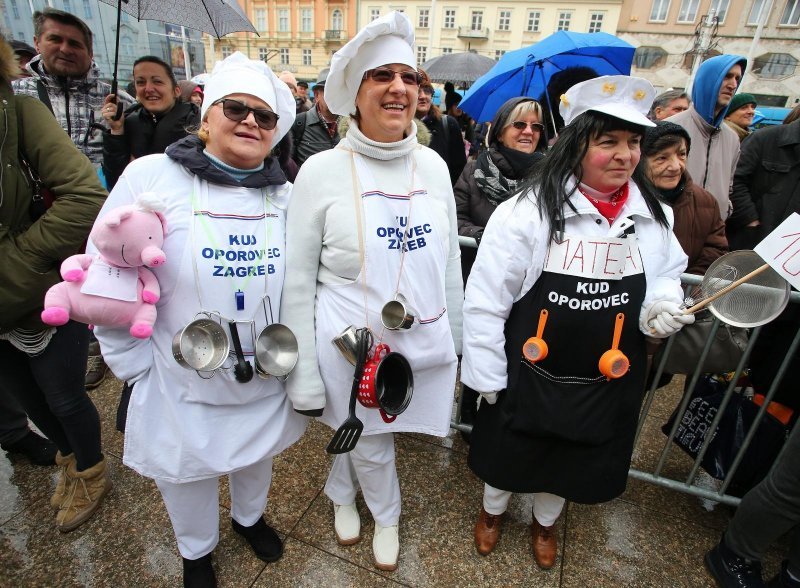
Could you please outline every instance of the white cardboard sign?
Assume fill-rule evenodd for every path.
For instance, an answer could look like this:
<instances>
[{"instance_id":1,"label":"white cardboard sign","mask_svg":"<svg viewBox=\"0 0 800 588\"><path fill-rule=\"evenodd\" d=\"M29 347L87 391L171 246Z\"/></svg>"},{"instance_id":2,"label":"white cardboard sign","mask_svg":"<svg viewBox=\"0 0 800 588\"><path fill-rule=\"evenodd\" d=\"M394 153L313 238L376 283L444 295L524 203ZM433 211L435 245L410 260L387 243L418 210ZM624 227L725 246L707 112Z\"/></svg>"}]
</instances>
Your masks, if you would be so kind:
<instances>
[{"instance_id":1,"label":"white cardboard sign","mask_svg":"<svg viewBox=\"0 0 800 588\"><path fill-rule=\"evenodd\" d=\"M785 279L796 289L800 290L800 214L793 213L755 247L755 251L780 275Z\"/></svg>"}]
</instances>

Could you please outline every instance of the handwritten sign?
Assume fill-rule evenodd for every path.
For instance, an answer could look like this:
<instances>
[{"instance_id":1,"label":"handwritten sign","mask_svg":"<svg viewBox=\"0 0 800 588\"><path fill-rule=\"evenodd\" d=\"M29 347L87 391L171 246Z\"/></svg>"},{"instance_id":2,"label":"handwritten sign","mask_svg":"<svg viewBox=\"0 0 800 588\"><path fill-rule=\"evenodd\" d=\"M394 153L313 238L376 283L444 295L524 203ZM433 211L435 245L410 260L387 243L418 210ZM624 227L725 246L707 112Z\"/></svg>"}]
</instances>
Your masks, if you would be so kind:
<instances>
[{"instance_id":1,"label":"handwritten sign","mask_svg":"<svg viewBox=\"0 0 800 588\"><path fill-rule=\"evenodd\" d=\"M793 213L755 247L755 251L780 275L785 279L796 289L800 290L800 214Z\"/></svg>"}]
</instances>

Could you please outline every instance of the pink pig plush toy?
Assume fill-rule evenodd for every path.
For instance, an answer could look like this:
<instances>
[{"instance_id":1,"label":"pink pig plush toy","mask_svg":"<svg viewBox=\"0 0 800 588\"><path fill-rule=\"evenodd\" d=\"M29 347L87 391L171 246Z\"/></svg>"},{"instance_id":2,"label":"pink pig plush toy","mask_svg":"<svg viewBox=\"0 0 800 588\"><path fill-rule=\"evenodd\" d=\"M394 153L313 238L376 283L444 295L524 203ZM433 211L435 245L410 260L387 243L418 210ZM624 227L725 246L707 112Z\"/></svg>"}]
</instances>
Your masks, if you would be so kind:
<instances>
[{"instance_id":1,"label":"pink pig plush toy","mask_svg":"<svg viewBox=\"0 0 800 588\"><path fill-rule=\"evenodd\" d=\"M155 303L160 299L160 289L155 275L145 267L163 266L167 259L161 248L166 234L166 224L163 214L163 204L154 192L139 194L136 204L113 209L96 222L89 236L100 255L80 254L69 257L62 264L60 271L64 281L51 287L46 294L41 318L44 323L53 326L63 325L71 319L92 325L111 326L130 325L130 335L143 339L151 336L157 313Z\"/></svg>"}]
</instances>

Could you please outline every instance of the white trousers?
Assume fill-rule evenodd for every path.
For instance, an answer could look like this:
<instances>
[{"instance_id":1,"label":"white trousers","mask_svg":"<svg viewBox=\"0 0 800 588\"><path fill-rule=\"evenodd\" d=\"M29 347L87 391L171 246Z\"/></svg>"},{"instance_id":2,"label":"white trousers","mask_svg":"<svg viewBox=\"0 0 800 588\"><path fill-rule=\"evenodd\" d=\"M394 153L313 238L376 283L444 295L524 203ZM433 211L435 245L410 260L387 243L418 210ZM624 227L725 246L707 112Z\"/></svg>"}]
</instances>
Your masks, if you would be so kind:
<instances>
[{"instance_id":1,"label":"white trousers","mask_svg":"<svg viewBox=\"0 0 800 588\"><path fill-rule=\"evenodd\" d=\"M540 525L548 527L553 525L558 518L562 510L565 503L565 499L550 493L534 493L534 497L533 514ZM501 490L485 484L483 500L483 505L484 509L488 514L495 515L503 514L507 509L508 504L513 492Z\"/></svg>"},{"instance_id":2,"label":"white trousers","mask_svg":"<svg viewBox=\"0 0 800 588\"><path fill-rule=\"evenodd\" d=\"M191 482L178 484L157 479L155 481L165 503L182 557L193 560L202 557L214 550L219 540L219 478L210 478ZM231 499L231 515L239 524L248 527L256 523L265 510L272 474L272 457L228 475Z\"/></svg>"},{"instance_id":3,"label":"white trousers","mask_svg":"<svg viewBox=\"0 0 800 588\"><path fill-rule=\"evenodd\" d=\"M325 486L325 493L336 505L348 505L354 503L359 485L360 485L365 501L376 523L383 527L393 526L399 523L401 508L400 489L395 462L394 438L392 433L367 435L360 438L352 452L336 455Z\"/></svg>"}]
</instances>

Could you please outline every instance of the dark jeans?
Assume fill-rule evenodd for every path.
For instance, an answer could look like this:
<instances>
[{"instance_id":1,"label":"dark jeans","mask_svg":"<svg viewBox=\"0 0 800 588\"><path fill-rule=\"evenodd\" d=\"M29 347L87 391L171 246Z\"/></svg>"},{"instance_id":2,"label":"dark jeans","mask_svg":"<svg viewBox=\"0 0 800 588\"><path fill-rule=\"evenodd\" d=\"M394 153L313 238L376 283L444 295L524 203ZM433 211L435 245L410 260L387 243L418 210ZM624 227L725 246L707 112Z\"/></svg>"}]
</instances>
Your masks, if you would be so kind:
<instances>
[{"instance_id":1,"label":"dark jeans","mask_svg":"<svg viewBox=\"0 0 800 588\"><path fill-rule=\"evenodd\" d=\"M736 554L748 559L760 561L770 544L789 531L795 530L789 552L789 571L796 577L800 577L800 535L797 528L800 521L800 427L796 426L788 441L781 457L770 474L749 492L744 497L724 536L725 544Z\"/></svg>"},{"instance_id":2,"label":"dark jeans","mask_svg":"<svg viewBox=\"0 0 800 588\"><path fill-rule=\"evenodd\" d=\"M70 322L57 329L46 349L39 355L32 357L18 350L6 341L0 341L0 393L13 394L39 429L56 444L63 455L75 452L78 470L85 470L102 460L99 416L94 405L87 395L84 384L88 350L89 330L85 324Z\"/></svg>"}]
</instances>

